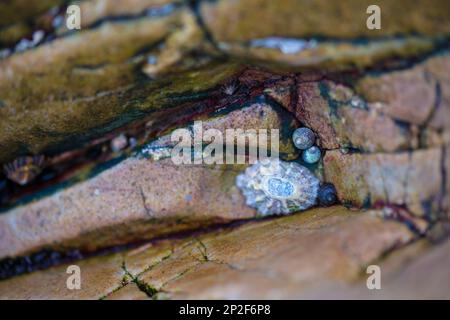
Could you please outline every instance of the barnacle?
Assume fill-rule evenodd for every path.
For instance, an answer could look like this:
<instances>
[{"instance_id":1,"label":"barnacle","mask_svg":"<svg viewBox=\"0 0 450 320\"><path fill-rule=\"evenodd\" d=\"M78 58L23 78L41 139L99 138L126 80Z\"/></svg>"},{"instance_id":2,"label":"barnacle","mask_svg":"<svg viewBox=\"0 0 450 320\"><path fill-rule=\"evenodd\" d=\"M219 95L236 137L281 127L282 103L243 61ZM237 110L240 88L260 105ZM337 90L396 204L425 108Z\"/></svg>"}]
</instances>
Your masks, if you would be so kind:
<instances>
[{"instance_id":1,"label":"barnacle","mask_svg":"<svg viewBox=\"0 0 450 320\"><path fill-rule=\"evenodd\" d=\"M39 175L42 171L44 164L44 156L27 156L25 157L20 157L8 164L4 165L4 171L7 177L11 180L15 182L20 185L26 185Z\"/></svg>"},{"instance_id":2,"label":"barnacle","mask_svg":"<svg viewBox=\"0 0 450 320\"><path fill-rule=\"evenodd\" d=\"M242 192L246 199L246 204L257 209L258 213L264 216L269 215L287 214L302 210L306 210L316 204L319 188L319 180L306 168L295 162L287 162L277 159L269 159L271 158L258 161L254 164L246 169L245 173L238 175L236 181L237 186Z\"/></svg>"}]
</instances>

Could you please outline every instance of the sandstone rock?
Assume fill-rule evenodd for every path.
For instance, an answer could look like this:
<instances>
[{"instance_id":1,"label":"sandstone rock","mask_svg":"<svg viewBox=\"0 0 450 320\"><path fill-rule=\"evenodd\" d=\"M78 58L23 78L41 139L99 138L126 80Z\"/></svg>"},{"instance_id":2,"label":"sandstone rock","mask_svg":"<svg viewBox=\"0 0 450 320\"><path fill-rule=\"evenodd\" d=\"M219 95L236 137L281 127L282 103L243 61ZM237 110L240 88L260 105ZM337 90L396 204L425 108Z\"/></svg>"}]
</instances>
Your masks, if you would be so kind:
<instances>
[{"instance_id":1,"label":"sandstone rock","mask_svg":"<svg viewBox=\"0 0 450 320\"><path fill-rule=\"evenodd\" d=\"M3 1L0 5L0 51L5 47L13 48L20 40L31 35L35 29L46 28L47 22L45 18L45 14L54 7L61 5L64 1L60 0L45 0L32 3L30 1L22 0L18 0L16 1Z\"/></svg>"},{"instance_id":2,"label":"sandstone rock","mask_svg":"<svg viewBox=\"0 0 450 320\"><path fill-rule=\"evenodd\" d=\"M235 177L246 165L174 165L170 158L157 162L150 161L154 147L173 147L169 134L158 139L144 148L138 155L145 157L137 159L128 159L115 166L84 182L74 185L35 202L11 210L6 214L0 216L0 238L5 239L0 246L0 256L15 256L47 246L73 247L77 244L88 251L111 243L118 244L135 239L154 237L169 232L174 232L203 225L254 216L254 211L246 206L239 191L235 186ZM280 135L280 152L283 157L289 159L298 157L298 152L291 140L291 133L298 125L294 118L283 109L264 103L254 103L241 109L233 110L224 109L204 119L202 124L203 130L216 129L223 133L228 129L275 129L282 128ZM195 118L201 121L205 116Z\"/></svg>"},{"instance_id":3,"label":"sandstone rock","mask_svg":"<svg viewBox=\"0 0 450 320\"><path fill-rule=\"evenodd\" d=\"M298 102L294 112L299 120L315 131L320 139L319 143L322 148L331 149L350 147L373 152L385 151L390 152L408 148L412 135L390 118L378 113L374 110L367 109L363 101L352 92L350 88L327 81L299 83L298 88Z\"/></svg>"},{"instance_id":4,"label":"sandstone rock","mask_svg":"<svg viewBox=\"0 0 450 320\"><path fill-rule=\"evenodd\" d=\"M180 106L172 100L184 93L196 94L216 86L236 72L240 68L235 65L210 65L202 71L189 72L180 70L175 76L169 76L159 81L147 82L140 81L136 69L142 62L143 56L139 52L150 45L155 45L170 35L172 31L188 27L192 29L192 16L187 11L177 11L170 15L159 19L139 19L126 23L107 23L96 29L86 30L71 36L59 38L36 49L12 56L0 62L0 95L3 106L0 110L0 150L9 150L0 152L0 162L4 163L25 152L36 154L53 151L57 149L75 147L147 114L169 106L175 108Z\"/></svg>"},{"instance_id":5,"label":"sandstone rock","mask_svg":"<svg viewBox=\"0 0 450 320\"><path fill-rule=\"evenodd\" d=\"M75 185L36 202L10 210L8 213L0 215L0 257L21 255L50 245L54 247L71 248L76 247L90 251L105 245L111 245L129 242L143 237L148 239L166 233L179 231L231 220L253 217L255 212L246 206L243 197L235 186L235 177L245 166L241 165L229 166L225 165L209 166L200 166L192 165L176 166L168 159L155 162L145 159L135 159L131 158L89 180Z\"/></svg>"},{"instance_id":6,"label":"sandstone rock","mask_svg":"<svg viewBox=\"0 0 450 320\"><path fill-rule=\"evenodd\" d=\"M149 299L149 298L146 293L139 289L137 285L133 283L131 283L108 295L105 299L106 300L145 300Z\"/></svg>"},{"instance_id":7,"label":"sandstone rock","mask_svg":"<svg viewBox=\"0 0 450 320\"><path fill-rule=\"evenodd\" d=\"M121 266L122 259L120 255L113 255L115 256L98 257L87 260L76 262L75 265L79 266L81 271L81 290L70 290L67 286L67 280L70 275L66 272L69 265L65 265L44 270L14 278L15 285L9 286L7 281L0 282L0 295L1 299L37 299L41 300L56 299L99 299L108 293L119 287L125 274Z\"/></svg>"},{"instance_id":8,"label":"sandstone rock","mask_svg":"<svg viewBox=\"0 0 450 320\"><path fill-rule=\"evenodd\" d=\"M154 12L169 14L182 2L178 0L117 0L113 1L103 0L95 0L93 1L84 1L80 3L80 10L83 14L81 27L84 28L91 26L96 22L102 19L124 16L138 15L143 14L147 11ZM60 32L67 31L65 27L62 27Z\"/></svg>"},{"instance_id":9,"label":"sandstone rock","mask_svg":"<svg viewBox=\"0 0 450 320\"><path fill-rule=\"evenodd\" d=\"M295 147L292 141L292 133L299 125L298 121L290 113L276 105L265 102L264 98L251 102L239 109L229 108L221 108L209 114L194 118L194 123L186 127L176 129L185 129L190 131L193 138L191 142L194 144L196 123L202 131L197 133L205 138L205 131L212 129L216 130L222 134L223 141L219 145L223 144L223 152L226 153L226 147L230 145L235 146L248 146L257 149L263 146L261 139L237 139L238 131L242 133L249 132L262 133L258 130L266 130L267 138L267 150L270 150L272 146L272 130L277 130L279 138L277 141L279 146L280 157L284 160L292 160L298 158L300 152ZM143 148L143 152L141 152L144 156L157 148L171 148L180 142L171 142L171 133L160 137ZM227 130L236 129L235 134L228 139L227 136ZM211 139L206 139L205 143L219 143ZM193 146L189 143L188 147Z\"/></svg>"},{"instance_id":10,"label":"sandstone rock","mask_svg":"<svg viewBox=\"0 0 450 320\"><path fill-rule=\"evenodd\" d=\"M429 125L435 128L450 128L450 79L449 75L450 65L450 59L448 54L440 54L435 57L427 62L425 66L427 72L429 72L437 81L437 101L434 113L431 118Z\"/></svg>"},{"instance_id":11,"label":"sandstone rock","mask_svg":"<svg viewBox=\"0 0 450 320\"><path fill-rule=\"evenodd\" d=\"M393 299L401 297L403 299L449 299L450 281L446 266L450 263L450 257L449 253L450 247L450 242L446 241L445 243L430 249L413 259L409 263L405 263L394 272L390 274L388 274L384 282L385 286L382 290L381 298L385 299Z\"/></svg>"},{"instance_id":12,"label":"sandstone rock","mask_svg":"<svg viewBox=\"0 0 450 320\"><path fill-rule=\"evenodd\" d=\"M448 279L448 274L446 267L448 260L449 241L437 246L433 247L426 241L422 240L395 251L385 259L378 262L381 272L381 289L377 290L368 290L366 286L366 279L361 279L352 284L329 286L325 285L314 292L309 292L300 297L304 299L421 299L448 299L450 286Z\"/></svg>"},{"instance_id":13,"label":"sandstone rock","mask_svg":"<svg viewBox=\"0 0 450 320\"><path fill-rule=\"evenodd\" d=\"M445 149L445 153L444 157L445 161L444 166L443 168L446 175L446 177L444 177L445 181L445 187L443 191L444 192L443 207L443 209L448 213L446 214L450 216L450 194L449 190L450 186L450 148L447 146Z\"/></svg>"},{"instance_id":14,"label":"sandstone rock","mask_svg":"<svg viewBox=\"0 0 450 320\"><path fill-rule=\"evenodd\" d=\"M441 34L448 34L450 29L445 15L440 9L444 2L436 1L435 8L430 8L427 2L423 1L410 5L401 5L388 1L383 1L377 4L383 9L383 27L379 30L369 30L366 26L366 10L371 1L352 1L330 4L326 1L319 1L311 5L309 1L292 0L275 3L269 0L252 0L250 1L230 1L202 2L200 7L202 16L209 31L221 50L243 59L250 59L270 67L271 63L277 62L279 67L284 65L289 71L311 67L343 70L354 67L366 67L393 55L406 57L430 51L435 45L430 38L425 39L423 35L435 36ZM380 38L379 41L361 45L353 40L363 38ZM266 41L281 41L285 43L274 45L260 46ZM400 39L392 39L392 35L404 36ZM422 36L411 36L411 31L415 34ZM269 21L272 23L261 23L261 21ZM315 41L316 37L323 40ZM342 40L337 43L334 39Z\"/></svg>"},{"instance_id":15,"label":"sandstone rock","mask_svg":"<svg viewBox=\"0 0 450 320\"><path fill-rule=\"evenodd\" d=\"M245 226L233 231L211 237L201 237L195 242L180 252L175 251L172 256L150 270L141 274L139 279L173 298L272 298L292 297L311 286L321 279L329 281L350 281L358 272L360 265L374 258L388 246L403 243L410 238L409 232L404 229L398 233L391 228L396 229L395 224L389 225L367 215L357 216L348 211L336 208L312 210L303 214ZM363 242L362 232L377 237L377 242ZM180 267L180 258L183 262Z\"/></svg>"},{"instance_id":16,"label":"sandstone rock","mask_svg":"<svg viewBox=\"0 0 450 320\"><path fill-rule=\"evenodd\" d=\"M150 244L125 252L99 258L93 258L79 263L83 276L82 283L83 289L71 291L65 289L66 265L0 282L0 298L7 298L112 298L147 298L136 290L136 282L149 298L219 298L223 299L238 298L294 298L314 288L320 283L349 283L359 278L362 267L389 251L410 242L414 236L405 226L393 221L384 221L371 215L352 212L342 207L333 207L325 209L316 209L300 214L246 224L242 226L183 239ZM27 285L27 291L19 289ZM46 283L46 289L40 288ZM126 277L125 270L131 277Z\"/></svg>"},{"instance_id":17,"label":"sandstone rock","mask_svg":"<svg viewBox=\"0 0 450 320\"><path fill-rule=\"evenodd\" d=\"M339 151L328 151L324 158L325 180L331 182L336 186L339 198L343 201L359 207L370 206L377 202L404 205L412 212L418 215L436 215L439 211L439 195L441 191L442 176L440 166L442 152L440 148L417 150L411 153L407 152L392 154L343 154Z\"/></svg>"},{"instance_id":18,"label":"sandstone rock","mask_svg":"<svg viewBox=\"0 0 450 320\"><path fill-rule=\"evenodd\" d=\"M66 298L115 299L218 298L402 297L415 290L413 297L448 297L445 270L447 244L434 246L449 234L450 136L450 89L448 39L450 32L448 2L441 0L407 2L381 1L383 29L377 31L366 29L368 0L339 2L294 0L202 1L160 0L104 0L82 1L82 30L67 32L62 24L53 27L55 14L62 18L66 3L57 0L28 5L20 0L0 4L0 47L12 48L18 40L43 28L46 40L22 52L0 51L0 166L22 155L45 155L42 174L25 186L17 186L0 172L0 206L0 240L0 274L2 278L42 268L48 269L0 281L0 298ZM314 129L325 158L310 169L324 182L333 182L344 207L318 208L290 216L252 221L257 212L246 206L234 179L247 165L174 165L166 158L173 146L169 133L178 128L192 129L195 120L202 120L206 129L280 129L281 158L301 162L291 140L292 130L301 125ZM382 265L385 292L368 292L364 275L367 264ZM73 262L82 268L82 291L69 291L66 286L68 260L83 258ZM426 270L432 270L437 276L425 284ZM117 148L110 147L118 136L122 139ZM413 279L416 272L422 279Z\"/></svg>"},{"instance_id":19,"label":"sandstone rock","mask_svg":"<svg viewBox=\"0 0 450 320\"><path fill-rule=\"evenodd\" d=\"M358 90L369 103L375 103L378 110L396 119L419 125L423 125L429 118L435 106L436 94L436 80L427 75L422 64L411 69L390 73L383 75L364 77L358 84Z\"/></svg>"},{"instance_id":20,"label":"sandstone rock","mask_svg":"<svg viewBox=\"0 0 450 320\"><path fill-rule=\"evenodd\" d=\"M307 1L299 0L291 0L279 2L268 0L202 2L201 12L207 26L218 41L242 41L279 35L288 37L305 38L317 36L345 39L363 37L377 38L383 36L407 34L414 33L426 35L449 34L448 13L450 9L445 1L419 1L414 3L385 1L380 1L376 4L382 8L383 16L383 28L379 30L369 30L366 26L366 9L371 4L370 0L337 2L330 4L327 0L317 1L313 4ZM268 20L272 23L262 23Z\"/></svg>"},{"instance_id":21,"label":"sandstone rock","mask_svg":"<svg viewBox=\"0 0 450 320\"><path fill-rule=\"evenodd\" d=\"M279 48L272 48L271 42L274 38L258 39L250 42L250 44L232 43L219 43L219 49L238 59L245 60L253 60L254 64L274 71L279 70L287 72L310 70L345 71L355 69L353 68L363 69L382 62L389 56L398 56L406 59L409 57L426 53L431 51L437 47L439 41L428 38L413 36L402 40L396 39L385 39L362 46L353 42L338 42L330 40L321 41L297 39L292 39L276 38L276 42L280 42ZM296 46L300 49L291 49L289 43L292 41L299 42Z\"/></svg>"}]
</instances>

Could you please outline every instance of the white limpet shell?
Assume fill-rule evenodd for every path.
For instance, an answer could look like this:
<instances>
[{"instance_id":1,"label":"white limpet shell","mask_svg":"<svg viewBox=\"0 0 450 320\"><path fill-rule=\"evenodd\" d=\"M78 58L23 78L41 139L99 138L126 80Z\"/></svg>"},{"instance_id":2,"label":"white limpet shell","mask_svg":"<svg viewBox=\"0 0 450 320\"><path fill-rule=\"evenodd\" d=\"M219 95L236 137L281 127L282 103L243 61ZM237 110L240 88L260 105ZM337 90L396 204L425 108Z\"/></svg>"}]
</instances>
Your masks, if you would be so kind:
<instances>
[{"instance_id":1,"label":"white limpet shell","mask_svg":"<svg viewBox=\"0 0 450 320\"><path fill-rule=\"evenodd\" d=\"M315 205L317 200L320 182L308 169L295 162L287 162L277 159L271 159L269 158L258 161L254 164L246 169L245 172L237 176L236 181L237 186L242 192L246 199L246 204L251 207L257 209L258 213L264 216L271 215L289 214L298 211L305 210Z\"/></svg>"}]
</instances>

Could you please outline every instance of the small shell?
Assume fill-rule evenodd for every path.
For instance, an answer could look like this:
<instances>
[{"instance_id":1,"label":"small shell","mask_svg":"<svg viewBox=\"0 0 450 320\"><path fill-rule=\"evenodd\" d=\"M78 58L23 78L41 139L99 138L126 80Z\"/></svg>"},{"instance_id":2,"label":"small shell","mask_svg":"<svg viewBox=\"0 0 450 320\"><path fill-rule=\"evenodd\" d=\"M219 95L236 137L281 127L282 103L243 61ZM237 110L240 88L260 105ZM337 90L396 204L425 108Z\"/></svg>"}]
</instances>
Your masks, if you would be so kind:
<instances>
[{"instance_id":1,"label":"small shell","mask_svg":"<svg viewBox=\"0 0 450 320\"><path fill-rule=\"evenodd\" d=\"M276 159L265 159L257 162L246 169L245 173L238 175L236 180L237 186L242 192L246 199L246 204L256 209L262 215L287 214L302 210L306 210L316 204L319 187L319 180L306 168L295 162L287 162Z\"/></svg>"},{"instance_id":2,"label":"small shell","mask_svg":"<svg viewBox=\"0 0 450 320\"><path fill-rule=\"evenodd\" d=\"M295 146L299 149L304 150L309 148L314 145L315 139L315 135L313 131L308 128L304 127L300 128L297 128L294 132L292 138Z\"/></svg>"},{"instance_id":3,"label":"small shell","mask_svg":"<svg viewBox=\"0 0 450 320\"><path fill-rule=\"evenodd\" d=\"M321 150L316 146L312 146L303 152L302 157L302 158L305 163L312 164L316 163L320 160L321 156Z\"/></svg>"},{"instance_id":4,"label":"small shell","mask_svg":"<svg viewBox=\"0 0 450 320\"><path fill-rule=\"evenodd\" d=\"M338 199L337 197L337 193L336 189L333 184L329 183L325 183L320 187L318 196L319 204L323 206L330 206L336 203Z\"/></svg>"},{"instance_id":5,"label":"small shell","mask_svg":"<svg viewBox=\"0 0 450 320\"><path fill-rule=\"evenodd\" d=\"M27 156L25 157L20 157L8 164L4 165L4 171L7 177L12 181L20 185L25 185L29 183L41 173L44 166L44 156Z\"/></svg>"}]
</instances>

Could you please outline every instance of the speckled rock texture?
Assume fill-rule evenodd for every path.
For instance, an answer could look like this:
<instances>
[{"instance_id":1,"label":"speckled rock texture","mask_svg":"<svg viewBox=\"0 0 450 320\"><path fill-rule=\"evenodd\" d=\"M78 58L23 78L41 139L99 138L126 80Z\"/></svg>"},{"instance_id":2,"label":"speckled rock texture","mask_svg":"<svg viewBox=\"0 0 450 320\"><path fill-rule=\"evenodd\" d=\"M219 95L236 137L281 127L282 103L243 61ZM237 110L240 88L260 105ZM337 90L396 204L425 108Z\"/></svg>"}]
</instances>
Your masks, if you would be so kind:
<instances>
[{"instance_id":1,"label":"speckled rock texture","mask_svg":"<svg viewBox=\"0 0 450 320\"><path fill-rule=\"evenodd\" d=\"M377 1L382 10L382 30L368 30L366 8L372 1L238 0L84 0L79 3L82 13L81 30L68 30L64 23L67 1L9 1L0 3L0 168L24 156L42 156L38 177L20 185L9 179L6 170L0 171L0 299L291 299L314 298L450 298L447 272L450 225L450 4L449 0ZM338 201L331 207L318 206L283 217L262 217L247 204L235 180L250 165L250 157L242 164L173 164L170 153L175 144L170 135L178 128L193 133L199 120L204 130L213 129L225 135L227 129L278 129L280 159L304 165L323 183L334 184ZM322 159L316 164L305 163L291 136L297 127L311 128ZM366 267L379 264L383 273L383 290L366 289ZM73 263L82 269L82 290L68 290L66 268ZM245 142L234 139L220 142L219 146L245 149ZM258 147L260 152L272 148L272 142Z\"/></svg>"}]
</instances>

